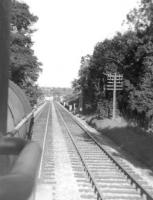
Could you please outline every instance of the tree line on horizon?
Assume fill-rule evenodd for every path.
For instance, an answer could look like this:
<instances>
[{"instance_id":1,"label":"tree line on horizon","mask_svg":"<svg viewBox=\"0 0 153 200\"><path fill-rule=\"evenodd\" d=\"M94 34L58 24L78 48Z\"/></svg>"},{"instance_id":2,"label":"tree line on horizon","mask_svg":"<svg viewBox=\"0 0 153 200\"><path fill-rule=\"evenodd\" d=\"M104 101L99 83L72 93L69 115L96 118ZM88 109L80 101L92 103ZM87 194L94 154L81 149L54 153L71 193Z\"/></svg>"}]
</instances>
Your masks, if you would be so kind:
<instances>
[{"instance_id":1,"label":"tree line on horizon","mask_svg":"<svg viewBox=\"0 0 153 200\"><path fill-rule=\"evenodd\" d=\"M105 74L110 73L116 73L123 74L123 91L117 91L117 106L119 114L129 121L134 123L142 127L147 128L152 125L153 117L153 4L152 0L141 0L139 7L132 10L127 14L126 22L130 28L124 33L118 33L111 39L106 39L102 42L98 42L95 47L92 55L87 55L82 57L78 78L72 82L72 86L75 92L80 92L83 97L83 106L85 112L100 112L101 117L109 117L112 107L112 91L106 91L106 79ZM111 58L110 60L105 58Z\"/></svg>"}]
</instances>

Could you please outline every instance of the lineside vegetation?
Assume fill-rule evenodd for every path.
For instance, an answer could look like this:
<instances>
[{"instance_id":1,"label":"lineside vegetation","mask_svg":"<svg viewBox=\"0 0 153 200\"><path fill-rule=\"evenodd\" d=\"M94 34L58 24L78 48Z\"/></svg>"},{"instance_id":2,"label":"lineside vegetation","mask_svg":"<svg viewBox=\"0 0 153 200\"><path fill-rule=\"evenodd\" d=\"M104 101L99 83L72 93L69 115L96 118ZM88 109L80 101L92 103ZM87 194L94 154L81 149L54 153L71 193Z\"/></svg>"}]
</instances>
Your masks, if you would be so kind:
<instances>
[{"instance_id":1,"label":"lineside vegetation","mask_svg":"<svg viewBox=\"0 0 153 200\"><path fill-rule=\"evenodd\" d=\"M10 63L9 78L23 89L27 95L32 105L36 104L37 100L42 94L41 89L37 86L36 82L39 76L39 73L42 71L41 66L42 64L39 62L37 57L36 57L32 48L33 42L31 38L32 33L36 30L33 30L32 25L37 22L38 18L38 17L29 12L29 6L25 3L16 0L12 0L11 16L10 33Z\"/></svg>"},{"instance_id":2,"label":"lineside vegetation","mask_svg":"<svg viewBox=\"0 0 153 200\"><path fill-rule=\"evenodd\" d=\"M102 42L98 42L95 47L92 55L86 55L81 58L81 64L79 72L79 78L73 81L72 86L75 91L81 91L83 95L83 104L85 112L94 112L95 110L100 111L101 118L106 118L110 116L110 114L112 103L112 92L105 90L106 83L105 74L117 72L124 75L124 83L123 90L117 92L117 105L119 114L129 121L141 127L146 128L151 126L153 119L153 4L152 0L141 0L139 7L132 10L127 16L126 22L130 28L124 34L118 33L111 39L106 39ZM106 60L105 58L112 58L121 64L117 65L115 62Z\"/></svg>"}]
</instances>

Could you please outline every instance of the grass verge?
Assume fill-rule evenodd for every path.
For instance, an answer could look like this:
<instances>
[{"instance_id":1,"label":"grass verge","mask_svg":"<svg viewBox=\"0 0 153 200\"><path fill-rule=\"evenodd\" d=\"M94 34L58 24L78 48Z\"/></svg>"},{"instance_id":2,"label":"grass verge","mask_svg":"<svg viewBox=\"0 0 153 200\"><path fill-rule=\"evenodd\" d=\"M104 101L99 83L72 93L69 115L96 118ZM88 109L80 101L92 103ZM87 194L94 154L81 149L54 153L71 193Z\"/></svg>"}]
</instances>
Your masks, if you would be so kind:
<instances>
[{"instance_id":1,"label":"grass verge","mask_svg":"<svg viewBox=\"0 0 153 200\"><path fill-rule=\"evenodd\" d=\"M143 130L138 127L130 127L124 122L115 122L111 120L99 120L93 119L95 120L87 120L90 125L94 127L100 132L112 140L125 151L131 155L137 160L141 161L143 163L153 170L153 136L148 134L147 132Z\"/></svg>"}]
</instances>

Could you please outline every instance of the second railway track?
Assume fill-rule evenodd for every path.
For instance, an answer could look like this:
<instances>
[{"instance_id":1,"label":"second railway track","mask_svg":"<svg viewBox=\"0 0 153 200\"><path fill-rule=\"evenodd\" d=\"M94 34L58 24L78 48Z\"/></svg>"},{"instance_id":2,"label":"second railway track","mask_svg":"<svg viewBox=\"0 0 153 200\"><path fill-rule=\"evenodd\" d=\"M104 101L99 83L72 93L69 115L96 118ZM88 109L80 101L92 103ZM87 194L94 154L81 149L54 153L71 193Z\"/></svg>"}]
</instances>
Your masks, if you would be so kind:
<instances>
[{"instance_id":1,"label":"second railway track","mask_svg":"<svg viewBox=\"0 0 153 200\"><path fill-rule=\"evenodd\" d=\"M83 196L91 200L91 198L101 200L138 200L143 199L152 200L153 198L151 194L147 190L141 186L141 184L128 173L109 153L109 152L100 145L82 126L75 121L73 117L58 104L56 104L56 108L59 118L60 124L64 124L63 132L65 132L65 136L69 142L68 142L71 147L70 151L72 159L72 163L76 169L75 175L80 178L78 181L82 184L81 179L87 184L88 184L87 177L93 189L94 196L92 193L89 184L87 187L87 191L84 187L80 190L87 192ZM79 157L80 161L76 160L76 152ZM91 193L88 196L87 193ZM83 168L84 174L82 171Z\"/></svg>"}]
</instances>

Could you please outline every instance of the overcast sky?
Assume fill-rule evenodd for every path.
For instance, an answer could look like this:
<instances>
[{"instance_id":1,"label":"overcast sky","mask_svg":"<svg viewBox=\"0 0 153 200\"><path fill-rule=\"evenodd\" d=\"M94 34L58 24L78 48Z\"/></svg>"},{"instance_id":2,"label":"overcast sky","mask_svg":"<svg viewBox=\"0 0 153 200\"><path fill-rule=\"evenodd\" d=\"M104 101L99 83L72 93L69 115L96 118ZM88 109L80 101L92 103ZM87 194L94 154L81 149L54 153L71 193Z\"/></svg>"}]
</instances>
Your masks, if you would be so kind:
<instances>
[{"instance_id":1,"label":"overcast sky","mask_svg":"<svg viewBox=\"0 0 153 200\"><path fill-rule=\"evenodd\" d=\"M126 17L126 15L131 9L137 5L138 0L45 0L41 1L33 0L24 0L30 7L31 12L40 18L35 26L38 30L33 36L35 54L38 58L43 64L43 72L40 76L38 83L41 86L58 87L70 87L73 79L77 77L80 64L81 56L85 56L87 54L92 54L94 47L98 41L102 41L106 38L110 38L118 31L123 31L122 22Z\"/></svg>"}]
</instances>

